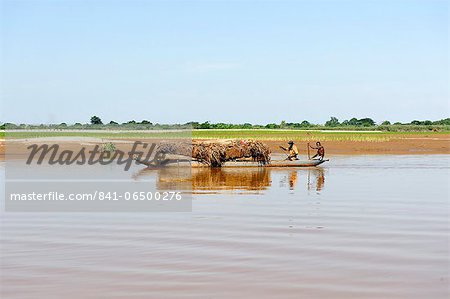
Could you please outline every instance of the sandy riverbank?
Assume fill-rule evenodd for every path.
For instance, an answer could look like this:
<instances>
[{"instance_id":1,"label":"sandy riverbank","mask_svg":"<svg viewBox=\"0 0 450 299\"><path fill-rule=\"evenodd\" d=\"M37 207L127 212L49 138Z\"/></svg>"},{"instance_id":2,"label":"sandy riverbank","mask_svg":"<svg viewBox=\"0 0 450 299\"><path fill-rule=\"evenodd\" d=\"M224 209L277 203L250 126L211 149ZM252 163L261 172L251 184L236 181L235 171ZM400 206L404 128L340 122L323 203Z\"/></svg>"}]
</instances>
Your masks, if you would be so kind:
<instances>
[{"instance_id":1,"label":"sandy riverbank","mask_svg":"<svg viewBox=\"0 0 450 299\"><path fill-rule=\"evenodd\" d=\"M371 155L375 154L390 155L430 154L450 154L450 136L442 136L430 138L425 137L394 139L387 141L370 142L366 141L330 141L322 142L328 156L339 155ZM266 143L269 145L273 152L282 152L278 146L280 142L267 141ZM298 141L297 146L300 152L304 154L307 153L307 143ZM314 149L310 151L313 153Z\"/></svg>"},{"instance_id":2,"label":"sandy riverbank","mask_svg":"<svg viewBox=\"0 0 450 299\"><path fill-rule=\"evenodd\" d=\"M450 134L441 134L430 137L421 135L395 138L384 141L326 141L322 142L326 149L326 156L341 155L371 155L375 154L382 155L389 155L393 154L397 155L426 154L450 154ZM64 149L68 149L77 150L83 147L89 148L105 142L111 142L115 143L118 149L125 150L129 149L133 140L129 139L109 139L74 137L69 138L53 138L25 139L21 141L30 145L35 142L53 144L63 144ZM281 141L266 140L262 141L267 144L274 153L281 153L279 146L286 146L285 142ZM295 141L301 155L307 155L307 143L304 141L296 141ZM5 140L0 140L0 159L3 160L5 151ZM153 142L155 140L140 140L142 141ZM315 150L311 150L312 155Z\"/></svg>"}]
</instances>

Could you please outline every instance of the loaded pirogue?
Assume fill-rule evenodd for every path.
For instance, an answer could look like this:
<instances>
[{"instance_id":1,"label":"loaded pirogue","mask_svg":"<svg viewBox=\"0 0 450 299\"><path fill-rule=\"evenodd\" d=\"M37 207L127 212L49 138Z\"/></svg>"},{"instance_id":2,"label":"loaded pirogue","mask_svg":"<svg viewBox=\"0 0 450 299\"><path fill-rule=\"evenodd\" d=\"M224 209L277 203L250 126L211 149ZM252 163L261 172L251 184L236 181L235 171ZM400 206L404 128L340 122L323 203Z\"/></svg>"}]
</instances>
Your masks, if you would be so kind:
<instances>
[{"instance_id":1,"label":"loaded pirogue","mask_svg":"<svg viewBox=\"0 0 450 299\"><path fill-rule=\"evenodd\" d=\"M195 168L202 167L310 167L319 165L329 160L290 160L286 159L274 160L271 159L271 151L267 145L259 141L248 139L244 140L231 140L209 141L195 141L191 143L175 142L166 142L159 144L156 148L153 161L146 161L135 158L136 162L152 167L181 166L193 167Z\"/></svg>"}]
</instances>

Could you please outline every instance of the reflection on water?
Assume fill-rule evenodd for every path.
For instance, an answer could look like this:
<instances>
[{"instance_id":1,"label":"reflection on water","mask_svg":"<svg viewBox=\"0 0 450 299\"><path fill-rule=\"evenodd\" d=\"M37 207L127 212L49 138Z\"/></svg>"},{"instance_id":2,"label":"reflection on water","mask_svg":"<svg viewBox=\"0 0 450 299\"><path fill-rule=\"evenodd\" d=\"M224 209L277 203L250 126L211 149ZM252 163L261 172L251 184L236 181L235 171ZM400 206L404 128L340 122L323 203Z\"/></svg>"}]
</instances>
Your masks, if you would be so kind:
<instances>
[{"instance_id":1,"label":"reflection on water","mask_svg":"<svg viewBox=\"0 0 450 299\"><path fill-rule=\"evenodd\" d=\"M0 213L1 298L14 299L82 299L124 298L143 299L154 298L177 299L183 298L334 299L449 299L449 293L449 156L372 156L335 158L322 169L251 169L237 171L200 169L192 172L169 170L136 172L134 179L145 181L152 187L166 188L174 186L198 190L194 196L193 213ZM0 164L0 181L3 176Z\"/></svg>"},{"instance_id":2,"label":"reflection on water","mask_svg":"<svg viewBox=\"0 0 450 299\"><path fill-rule=\"evenodd\" d=\"M324 188L325 180L325 175L323 169L320 168L316 170L313 181L311 178L311 172L308 173L308 190L315 188L316 191L320 191ZM315 184L314 182L315 179Z\"/></svg>"},{"instance_id":3,"label":"reflection on water","mask_svg":"<svg viewBox=\"0 0 450 299\"><path fill-rule=\"evenodd\" d=\"M134 179L143 179L148 176L157 175L157 188L161 190L171 190L169 189L200 191L211 191L220 192L226 190L251 191L261 191L269 189L273 182L274 173L283 174L282 176L275 176L281 181L277 182L282 185L286 179L287 173L288 189L293 190L306 187L309 190L321 191L324 187L325 181L325 171L321 168L309 168L288 170L260 167L256 168L191 168L193 169L183 168L144 169L134 175Z\"/></svg>"},{"instance_id":4,"label":"reflection on water","mask_svg":"<svg viewBox=\"0 0 450 299\"><path fill-rule=\"evenodd\" d=\"M227 169L193 169L192 176L192 190L265 190L271 185L270 172L267 168L245 169Z\"/></svg>"},{"instance_id":5,"label":"reflection on water","mask_svg":"<svg viewBox=\"0 0 450 299\"><path fill-rule=\"evenodd\" d=\"M298 171L292 171L289 176L289 185L291 190L294 190L295 186L296 186L298 177L297 172Z\"/></svg>"}]
</instances>

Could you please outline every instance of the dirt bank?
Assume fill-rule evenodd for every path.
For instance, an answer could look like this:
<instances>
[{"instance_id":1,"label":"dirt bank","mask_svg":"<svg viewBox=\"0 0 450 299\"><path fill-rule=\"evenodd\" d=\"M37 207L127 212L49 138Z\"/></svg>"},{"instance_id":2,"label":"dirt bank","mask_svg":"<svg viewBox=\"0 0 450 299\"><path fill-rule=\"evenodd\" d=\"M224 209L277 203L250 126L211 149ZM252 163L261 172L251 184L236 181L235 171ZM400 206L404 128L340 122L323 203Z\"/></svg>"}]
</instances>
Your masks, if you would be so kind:
<instances>
[{"instance_id":1,"label":"dirt bank","mask_svg":"<svg viewBox=\"0 0 450 299\"><path fill-rule=\"evenodd\" d=\"M429 137L423 135L393 138L387 141L325 141L321 143L325 147L327 156L340 155L360 155L385 154L389 155L393 154L397 155L426 154L450 154L450 134L440 134ZM96 144L109 141L106 139L92 140L88 140L81 138L73 138L70 140L64 139L59 141L53 140L40 141L40 143L45 142L49 144L60 143L64 149L80 150L82 147L91 148ZM285 142L279 141L263 140L270 148L273 153L281 153L280 145L286 146ZM130 144L134 140L126 139L119 140L110 140L116 144L117 148L125 151L130 149ZM307 143L304 141L298 141L294 140L302 156L306 156L307 152ZM5 141L0 139L0 160L4 160L5 145ZM28 140L27 143L32 144L34 140ZM155 140L147 140L150 143ZM311 150L312 155L315 150Z\"/></svg>"},{"instance_id":2,"label":"dirt bank","mask_svg":"<svg viewBox=\"0 0 450 299\"><path fill-rule=\"evenodd\" d=\"M330 156L335 155L361 155L380 154L399 155L422 154L450 154L450 135L443 135L441 136L431 138L427 137L414 137L394 139L387 141L379 141L375 142L363 141L326 141L322 143L326 150L326 155ZM265 143L269 145L273 152L283 152L279 148L280 142L276 141L265 141ZM307 143L303 142L296 142L298 148L301 154L307 154ZM315 151L311 149L311 154Z\"/></svg>"},{"instance_id":3,"label":"dirt bank","mask_svg":"<svg viewBox=\"0 0 450 299\"><path fill-rule=\"evenodd\" d=\"M5 147L5 143L3 139L0 139L0 160L1 162L4 158Z\"/></svg>"}]
</instances>

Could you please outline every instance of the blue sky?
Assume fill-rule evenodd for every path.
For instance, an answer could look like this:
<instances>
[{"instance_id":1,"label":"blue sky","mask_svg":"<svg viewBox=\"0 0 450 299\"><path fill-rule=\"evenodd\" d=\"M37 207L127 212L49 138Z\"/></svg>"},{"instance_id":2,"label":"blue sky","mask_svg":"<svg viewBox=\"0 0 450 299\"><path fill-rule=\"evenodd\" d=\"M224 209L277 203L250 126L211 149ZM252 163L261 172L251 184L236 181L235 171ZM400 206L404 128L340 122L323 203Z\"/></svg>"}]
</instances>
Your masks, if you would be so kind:
<instances>
[{"instance_id":1,"label":"blue sky","mask_svg":"<svg viewBox=\"0 0 450 299\"><path fill-rule=\"evenodd\" d=\"M305 119L321 123L334 116L342 120L354 117L371 117L376 120L409 121L415 119L439 119L449 117L449 1L182 1L2 1L1 9L1 48L2 104L0 122L35 123L88 122L91 115L98 115L105 121L148 120L161 123L182 123L190 121L203 121L245 123L298 122Z\"/></svg>"}]
</instances>

